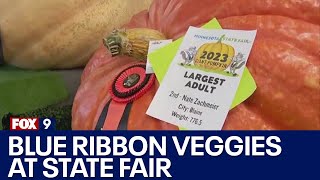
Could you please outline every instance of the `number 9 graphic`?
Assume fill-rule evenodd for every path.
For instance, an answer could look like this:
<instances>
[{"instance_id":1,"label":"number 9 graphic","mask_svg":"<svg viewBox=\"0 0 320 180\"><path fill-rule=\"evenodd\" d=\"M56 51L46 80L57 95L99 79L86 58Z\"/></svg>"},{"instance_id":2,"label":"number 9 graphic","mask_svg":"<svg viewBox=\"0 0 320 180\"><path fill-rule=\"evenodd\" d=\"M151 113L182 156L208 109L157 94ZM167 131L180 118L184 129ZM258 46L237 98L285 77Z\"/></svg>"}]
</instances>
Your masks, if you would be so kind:
<instances>
[{"instance_id":1,"label":"number 9 graphic","mask_svg":"<svg viewBox=\"0 0 320 180\"><path fill-rule=\"evenodd\" d=\"M46 127L43 129L48 129L49 128L51 124L51 120L47 118L43 120L43 125Z\"/></svg>"}]
</instances>

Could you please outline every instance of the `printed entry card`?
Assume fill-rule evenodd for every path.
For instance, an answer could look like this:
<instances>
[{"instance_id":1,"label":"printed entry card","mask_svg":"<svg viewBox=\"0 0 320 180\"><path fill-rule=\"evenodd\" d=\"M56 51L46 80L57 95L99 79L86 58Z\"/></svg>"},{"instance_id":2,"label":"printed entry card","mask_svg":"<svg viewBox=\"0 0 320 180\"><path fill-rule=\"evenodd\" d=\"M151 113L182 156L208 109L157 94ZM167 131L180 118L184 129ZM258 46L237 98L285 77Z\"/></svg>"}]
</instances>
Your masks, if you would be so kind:
<instances>
[{"instance_id":1,"label":"printed entry card","mask_svg":"<svg viewBox=\"0 0 320 180\"><path fill-rule=\"evenodd\" d=\"M146 113L153 117L189 130L221 130L226 118L236 92L256 35L256 30L251 31L233 30L220 30L216 29L212 30L190 27L186 35L157 92Z\"/></svg>"}]
</instances>

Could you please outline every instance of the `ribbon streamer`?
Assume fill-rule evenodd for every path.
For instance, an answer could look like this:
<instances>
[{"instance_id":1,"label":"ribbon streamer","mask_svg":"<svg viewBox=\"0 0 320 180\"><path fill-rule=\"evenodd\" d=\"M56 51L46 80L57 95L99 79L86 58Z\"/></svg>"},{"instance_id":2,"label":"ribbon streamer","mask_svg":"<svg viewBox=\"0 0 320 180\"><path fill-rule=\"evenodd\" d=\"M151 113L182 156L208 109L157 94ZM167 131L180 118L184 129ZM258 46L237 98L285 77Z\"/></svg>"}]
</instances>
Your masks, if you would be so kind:
<instances>
[{"instance_id":1,"label":"ribbon streamer","mask_svg":"<svg viewBox=\"0 0 320 180\"><path fill-rule=\"evenodd\" d=\"M139 98L145 94L153 85L155 80L155 74L145 74L145 64L136 64L128 67L118 74L118 75L114 80L108 92L111 94L111 99L107 102L102 111L96 125L95 130L127 130L129 117L133 101Z\"/></svg>"}]
</instances>

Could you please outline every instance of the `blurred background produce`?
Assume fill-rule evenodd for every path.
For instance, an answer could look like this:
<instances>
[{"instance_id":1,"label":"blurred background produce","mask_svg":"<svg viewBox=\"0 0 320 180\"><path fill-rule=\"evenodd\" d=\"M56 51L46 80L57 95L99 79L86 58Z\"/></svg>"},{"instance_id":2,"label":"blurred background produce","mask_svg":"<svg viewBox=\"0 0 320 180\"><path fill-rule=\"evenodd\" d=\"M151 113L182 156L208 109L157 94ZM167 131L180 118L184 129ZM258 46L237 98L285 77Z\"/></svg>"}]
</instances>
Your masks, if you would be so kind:
<instances>
[{"instance_id":1,"label":"blurred background produce","mask_svg":"<svg viewBox=\"0 0 320 180\"><path fill-rule=\"evenodd\" d=\"M9 64L24 68L36 69L59 68L71 68L84 66L94 51L102 41L103 36L107 34L114 29L129 21L134 14L140 11L148 8L152 0L89 0L0 0L0 27L3 44L5 61Z\"/></svg>"}]
</instances>

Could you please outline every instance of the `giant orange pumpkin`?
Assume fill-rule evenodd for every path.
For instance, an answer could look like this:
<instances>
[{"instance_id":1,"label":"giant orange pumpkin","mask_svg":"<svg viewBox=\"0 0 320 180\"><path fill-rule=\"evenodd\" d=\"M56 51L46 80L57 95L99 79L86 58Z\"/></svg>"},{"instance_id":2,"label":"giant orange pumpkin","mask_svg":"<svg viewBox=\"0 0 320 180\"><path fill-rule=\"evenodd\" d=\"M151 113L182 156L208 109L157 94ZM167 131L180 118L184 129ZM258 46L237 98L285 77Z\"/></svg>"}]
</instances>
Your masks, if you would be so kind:
<instances>
[{"instance_id":1,"label":"giant orange pumpkin","mask_svg":"<svg viewBox=\"0 0 320 180\"><path fill-rule=\"evenodd\" d=\"M249 99L229 112L228 116L223 129L228 130L261 130L284 129L320 129L320 35L320 27L319 0L288 0L284 1L274 0L203 0L199 1L189 0L155 0L148 11L144 11L134 16L129 24L124 26L128 28L145 27L155 29L165 34L167 38L176 39L185 33L189 26L200 26L214 17L218 18L223 28L251 30L258 29L257 37L247 65L257 84L257 90ZM135 59L123 56L112 57L102 45L92 57L83 74L81 85L74 100L72 129L95 129L98 119L110 96L109 90L114 78L128 66L137 63ZM177 129L177 127L147 116L145 113L159 85L155 83L144 95L133 102L129 114L127 128L132 130L141 129L155 129L160 130Z\"/></svg>"}]
</instances>

